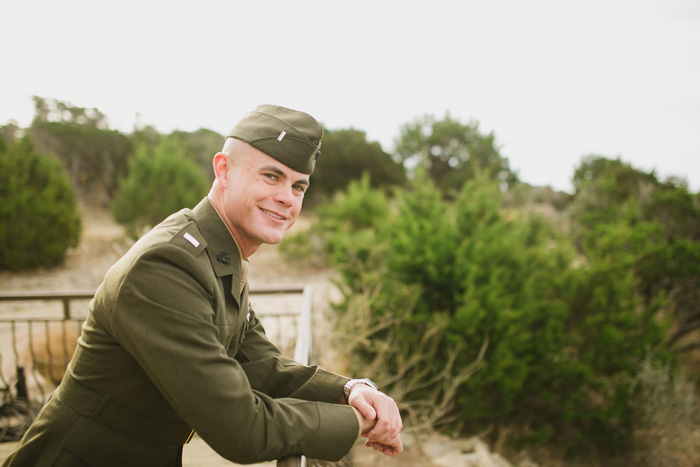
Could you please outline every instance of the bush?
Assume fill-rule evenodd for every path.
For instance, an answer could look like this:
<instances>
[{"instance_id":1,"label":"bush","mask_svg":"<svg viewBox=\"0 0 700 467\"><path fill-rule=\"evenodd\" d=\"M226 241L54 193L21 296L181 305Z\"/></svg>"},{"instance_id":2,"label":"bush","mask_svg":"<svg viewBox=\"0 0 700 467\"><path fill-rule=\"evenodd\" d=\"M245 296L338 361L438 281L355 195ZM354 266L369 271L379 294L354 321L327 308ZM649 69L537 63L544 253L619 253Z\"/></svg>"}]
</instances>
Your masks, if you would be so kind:
<instances>
[{"instance_id":1,"label":"bush","mask_svg":"<svg viewBox=\"0 0 700 467\"><path fill-rule=\"evenodd\" d=\"M169 215L185 207L192 207L198 203L207 192L208 186L205 176L195 163L186 159L172 142L163 139L152 151L145 146L139 147L129 165L129 175L120 182L120 190L111 207L112 215L117 222L126 226L128 235L134 239L142 231L162 221Z\"/></svg>"},{"instance_id":2,"label":"bush","mask_svg":"<svg viewBox=\"0 0 700 467\"><path fill-rule=\"evenodd\" d=\"M339 269L348 283L358 278L358 268L376 262L370 257L378 254L375 247L383 243L377 238L378 233L377 229L389 216L389 202L383 190L371 188L369 174L364 174L360 179L350 181L347 190L336 193L332 202L321 205L316 208L318 221L310 230L301 234L285 237L281 245L281 249L286 258L297 263L301 261L311 263L321 257L329 264Z\"/></svg>"},{"instance_id":3,"label":"bush","mask_svg":"<svg viewBox=\"0 0 700 467\"><path fill-rule=\"evenodd\" d=\"M669 338L674 350L679 353L700 348L700 340L693 336L700 328L697 305L700 295L700 196L689 192L686 184L678 179L670 179L661 183L653 172L645 173L619 160L611 160L598 156L591 156L584 159L574 175L575 194L569 210L572 229L577 246L583 255L622 265L621 274L630 275L636 284L636 292L642 299L643 307L647 308L663 304L664 312L675 319L674 334Z\"/></svg>"},{"instance_id":4,"label":"bush","mask_svg":"<svg viewBox=\"0 0 700 467\"><path fill-rule=\"evenodd\" d=\"M493 427L520 427L520 440L532 443L556 442L571 453L593 448L620 449L629 440L633 415L628 393L645 351L663 354L665 324L657 319L662 301L644 302L637 292L631 256L617 255L627 247L632 251L649 237L634 230L618 229L598 232L599 255L590 250L587 257L579 256L569 239L540 217L502 210L499 183L478 178L465 184L454 203L448 203L426 174L418 172L410 190L399 191L390 204L396 210L357 208L371 205L372 191L366 186L322 208L326 250L333 264L341 266L344 300L338 305L340 332L350 349L352 368L379 371L387 390L418 418L461 426L472 433ZM617 256L602 253L609 247Z\"/></svg>"},{"instance_id":5,"label":"bush","mask_svg":"<svg viewBox=\"0 0 700 467\"><path fill-rule=\"evenodd\" d=\"M81 221L71 183L60 162L54 157L41 155L35 152L30 139L26 137L18 141L7 145L0 139L0 268L15 271L24 269L58 265L64 262L67 250L78 245L81 232Z\"/></svg>"}]
</instances>

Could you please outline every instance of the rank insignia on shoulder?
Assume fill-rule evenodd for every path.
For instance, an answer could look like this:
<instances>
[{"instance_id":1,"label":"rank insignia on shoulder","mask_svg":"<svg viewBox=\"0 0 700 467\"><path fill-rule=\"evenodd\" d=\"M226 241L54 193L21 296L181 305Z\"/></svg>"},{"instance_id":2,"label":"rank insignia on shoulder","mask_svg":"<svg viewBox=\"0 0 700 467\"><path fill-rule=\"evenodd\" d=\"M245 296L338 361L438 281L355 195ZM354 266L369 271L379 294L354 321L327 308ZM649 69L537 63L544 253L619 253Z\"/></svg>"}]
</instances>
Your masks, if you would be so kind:
<instances>
[{"instance_id":1,"label":"rank insignia on shoulder","mask_svg":"<svg viewBox=\"0 0 700 467\"><path fill-rule=\"evenodd\" d=\"M200 242L193 236L190 233L186 232L185 232L183 236L188 242L190 242L196 249L200 244Z\"/></svg>"}]
</instances>

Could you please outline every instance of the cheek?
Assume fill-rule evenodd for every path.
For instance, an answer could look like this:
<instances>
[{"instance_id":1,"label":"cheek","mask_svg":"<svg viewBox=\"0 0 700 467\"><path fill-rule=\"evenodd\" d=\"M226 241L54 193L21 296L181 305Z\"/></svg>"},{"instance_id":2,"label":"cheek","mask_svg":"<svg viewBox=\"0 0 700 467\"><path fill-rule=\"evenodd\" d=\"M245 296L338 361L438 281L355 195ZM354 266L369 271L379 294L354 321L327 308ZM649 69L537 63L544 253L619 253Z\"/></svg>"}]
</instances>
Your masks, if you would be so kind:
<instances>
[{"instance_id":1,"label":"cheek","mask_svg":"<svg viewBox=\"0 0 700 467\"><path fill-rule=\"evenodd\" d=\"M302 197L295 202L294 211L294 217L296 218L300 212L302 208L303 201L303 197Z\"/></svg>"}]
</instances>

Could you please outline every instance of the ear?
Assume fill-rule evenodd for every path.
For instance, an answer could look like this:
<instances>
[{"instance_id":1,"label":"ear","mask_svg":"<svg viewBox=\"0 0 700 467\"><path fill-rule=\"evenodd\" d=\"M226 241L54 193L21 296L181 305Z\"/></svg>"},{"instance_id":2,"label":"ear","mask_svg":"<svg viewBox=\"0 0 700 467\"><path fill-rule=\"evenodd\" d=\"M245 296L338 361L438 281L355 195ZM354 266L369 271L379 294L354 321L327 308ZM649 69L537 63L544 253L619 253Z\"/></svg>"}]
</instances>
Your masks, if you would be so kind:
<instances>
[{"instance_id":1,"label":"ear","mask_svg":"<svg viewBox=\"0 0 700 467\"><path fill-rule=\"evenodd\" d=\"M224 153L220 152L214 156L213 161L213 165L214 173L215 177L219 184L223 187L227 186L227 178L228 172L230 168L230 164L227 156Z\"/></svg>"}]
</instances>

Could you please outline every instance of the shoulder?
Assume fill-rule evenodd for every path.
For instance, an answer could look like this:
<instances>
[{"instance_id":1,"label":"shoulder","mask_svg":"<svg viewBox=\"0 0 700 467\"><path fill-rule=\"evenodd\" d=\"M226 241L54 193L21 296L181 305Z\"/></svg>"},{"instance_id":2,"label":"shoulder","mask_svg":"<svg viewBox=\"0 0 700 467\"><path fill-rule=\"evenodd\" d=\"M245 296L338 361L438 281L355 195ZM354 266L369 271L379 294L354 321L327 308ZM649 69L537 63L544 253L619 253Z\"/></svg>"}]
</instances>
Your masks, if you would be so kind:
<instances>
[{"instance_id":1,"label":"shoulder","mask_svg":"<svg viewBox=\"0 0 700 467\"><path fill-rule=\"evenodd\" d=\"M184 209L168 217L155 227L137 242L132 248L137 255L141 255L151 250L165 247L167 249L172 246L178 247L195 256L199 255L207 248L207 242L199 228L197 223L192 217L190 209Z\"/></svg>"},{"instance_id":2,"label":"shoulder","mask_svg":"<svg viewBox=\"0 0 700 467\"><path fill-rule=\"evenodd\" d=\"M207 242L198 228L197 223L188 215L190 210L183 210L172 215L155 227L136 242L130 249L113 267L106 278L120 282L127 276L132 274L135 269L140 270L165 263L175 266L190 268L203 261L202 254L207 246Z\"/></svg>"},{"instance_id":3,"label":"shoulder","mask_svg":"<svg viewBox=\"0 0 700 467\"><path fill-rule=\"evenodd\" d=\"M194 256L198 256L206 250L207 242L203 235L199 229L196 222L190 221L172 235L168 243L169 244L182 248Z\"/></svg>"}]
</instances>

